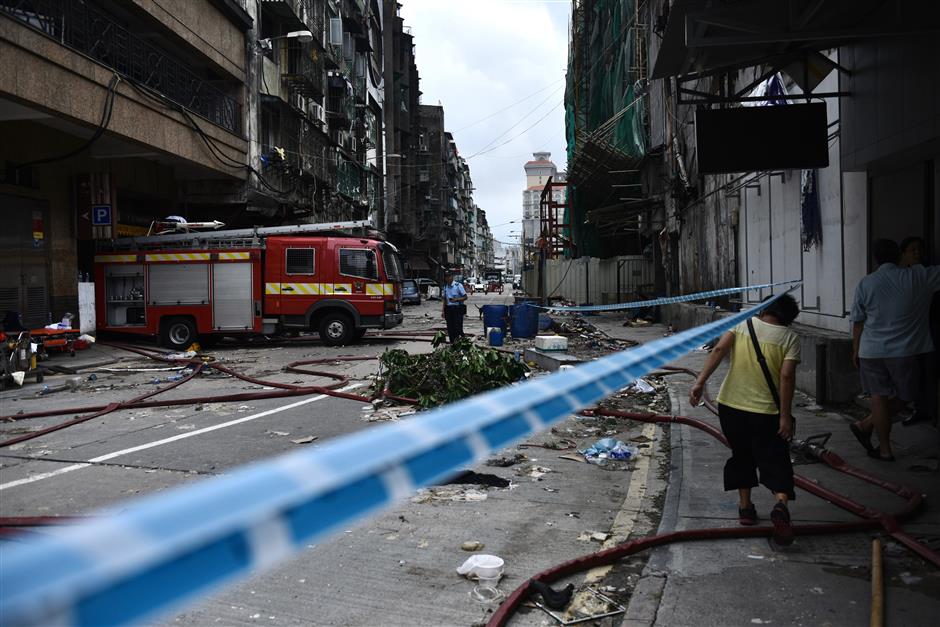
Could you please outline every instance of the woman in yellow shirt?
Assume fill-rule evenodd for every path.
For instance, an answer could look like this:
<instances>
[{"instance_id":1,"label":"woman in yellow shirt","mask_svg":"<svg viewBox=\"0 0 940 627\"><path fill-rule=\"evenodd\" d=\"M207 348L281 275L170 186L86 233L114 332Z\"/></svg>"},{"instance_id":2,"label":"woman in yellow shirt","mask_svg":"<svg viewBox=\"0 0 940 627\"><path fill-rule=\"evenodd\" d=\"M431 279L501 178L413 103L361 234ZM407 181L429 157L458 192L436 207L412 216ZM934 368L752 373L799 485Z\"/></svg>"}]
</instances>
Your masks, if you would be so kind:
<instances>
[{"instance_id":1,"label":"woman in yellow shirt","mask_svg":"<svg viewBox=\"0 0 940 627\"><path fill-rule=\"evenodd\" d=\"M707 380L727 355L731 356L730 369L721 387L718 397L720 423L731 449L731 455L724 467L724 490L739 490L739 522L743 525L755 525L758 521L756 509L751 499L751 490L761 482L773 492L777 501L771 512L775 542L787 546L793 539L788 503L795 498L793 475L788 442L793 436L792 405L796 368L801 356L799 337L789 327L799 312L799 306L790 295L784 295L766 308L759 316L750 320L774 386L773 391L762 370L747 321L721 336L690 392L690 402L695 406L700 403Z\"/></svg>"}]
</instances>

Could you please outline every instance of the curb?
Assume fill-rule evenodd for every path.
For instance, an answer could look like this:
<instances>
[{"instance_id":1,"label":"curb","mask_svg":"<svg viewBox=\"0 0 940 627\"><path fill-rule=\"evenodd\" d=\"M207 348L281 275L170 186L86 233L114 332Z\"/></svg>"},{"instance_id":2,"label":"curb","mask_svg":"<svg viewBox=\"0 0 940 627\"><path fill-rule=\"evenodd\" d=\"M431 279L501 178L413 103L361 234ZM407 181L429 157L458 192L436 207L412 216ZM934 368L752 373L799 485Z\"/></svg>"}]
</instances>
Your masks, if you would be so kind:
<instances>
[{"instance_id":1,"label":"curb","mask_svg":"<svg viewBox=\"0 0 940 627\"><path fill-rule=\"evenodd\" d=\"M631 596L627 609L620 627L651 627L655 624L667 578L666 564L669 559L669 546L653 550ZM683 448L686 437L686 427L673 423L670 427L670 471L667 481L666 494L660 524L657 530L658 535L675 531L677 526L680 495L684 474L684 461ZM679 399L671 382L668 387L671 406L675 415L679 406Z\"/></svg>"}]
</instances>

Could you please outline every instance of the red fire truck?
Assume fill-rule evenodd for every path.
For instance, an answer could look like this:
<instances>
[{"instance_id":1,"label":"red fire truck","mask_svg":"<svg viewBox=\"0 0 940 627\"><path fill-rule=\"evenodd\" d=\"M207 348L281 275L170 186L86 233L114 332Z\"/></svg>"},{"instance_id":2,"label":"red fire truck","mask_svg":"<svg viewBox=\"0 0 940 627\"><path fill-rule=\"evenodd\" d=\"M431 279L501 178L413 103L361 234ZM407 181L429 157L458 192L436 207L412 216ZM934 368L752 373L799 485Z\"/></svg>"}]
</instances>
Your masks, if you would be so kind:
<instances>
[{"instance_id":1,"label":"red fire truck","mask_svg":"<svg viewBox=\"0 0 940 627\"><path fill-rule=\"evenodd\" d=\"M360 339L368 328L389 329L402 323L401 296L402 271L397 249L387 242L347 235L344 231L369 227L369 221L200 232L117 239L95 255L96 312L99 331L158 336L162 344L180 351L198 340L208 345L226 335L275 334L293 330L316 330L326 345L344 345Z\"/></svg>"}]
</instances>

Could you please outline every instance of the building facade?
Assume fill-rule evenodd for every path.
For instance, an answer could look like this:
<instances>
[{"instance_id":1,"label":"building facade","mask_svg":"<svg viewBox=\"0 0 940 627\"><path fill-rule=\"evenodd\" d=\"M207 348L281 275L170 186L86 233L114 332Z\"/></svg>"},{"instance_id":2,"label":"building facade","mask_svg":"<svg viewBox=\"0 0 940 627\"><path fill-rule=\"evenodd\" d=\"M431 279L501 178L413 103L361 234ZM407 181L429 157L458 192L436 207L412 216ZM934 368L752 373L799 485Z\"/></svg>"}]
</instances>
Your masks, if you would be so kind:
<instances>
[{"instance_id":1,"label":"building facade","mask_svg":"<svg viewBox=\"0 0 940 627\"><path fill-rule=\"evenodd\" d=\"M4 230L0 262L7 270L0 281L0 309L17 311L29 327L77 310L78 280L91 273L95 239L146 232L152 220L187 209L211 212L224 221L231 206L244 208L251 183L248 92L253 78L252 18L239 3L171 0L158 5L146 2L116 1L81 2L65 0L41 2L3 1L0 8L0 162L4 165L0 181L0 198L11 227Z\"/></svg>"},{"instance_id":2,"label":"building facade","mask_svg":"<svg viewBox=\"0 0 940 627\"><path fill-rule=\"evenodd\" d=\"M433 160L418 122L420 94L412 33L399 16L395 0L45 0L0 0L0 195L10 227L4 230L0 261L9 271L0 278L0 311L15 310L30 327L78 310L79 283L90 277L96 245L113 237L146 234L153 223L173 214L191 221L220 221L231 227L348 220L371 218L378 235L422 254L425 275L437 275L444 264L474 264L476 217L469 171L444 136L442 108L431 129L439 139ZM430 252L444 259L433 273L427 256ZM436 170L433 194L429 187L431 167Z\"/></svg>"},{"instance_id":3,"label":"building facade","mask_svg":"<svg viewBox=\"0 0 940 627\"><path fill-rule=\"evenodd\" d=\"M928 258L936 262L940 245L940 201L934 191L940 167L940 103L935 88L940 42L917 25L938 23L940 9L934 3L861 2L851 18L835 3L817 3L803 15L788 14L773 3L727 6L702 2L580 0L574 4L566 107L569 112L569 182L575 186L573 234L596 257L631 246L655 259L658 291L675 295L731 286L801 280L797 291L804 344L801 387L820 397L850 398L856 378L849 363L849 313L857 283L872 269L871 244L877 238L924 237ZM767 129L744 125L729 129L723 138L739 142L738 164L725 170L701 160L717 144L700 132L707 111L735 112L745 107L795 107L814 103L825 116L825 132L799 129L772 145L766 145ZM740 303L757 303L771 292L766 289L742 293ZM781 153L796 155L791 165L774 165Z\"/></svg>"}]
</instances>

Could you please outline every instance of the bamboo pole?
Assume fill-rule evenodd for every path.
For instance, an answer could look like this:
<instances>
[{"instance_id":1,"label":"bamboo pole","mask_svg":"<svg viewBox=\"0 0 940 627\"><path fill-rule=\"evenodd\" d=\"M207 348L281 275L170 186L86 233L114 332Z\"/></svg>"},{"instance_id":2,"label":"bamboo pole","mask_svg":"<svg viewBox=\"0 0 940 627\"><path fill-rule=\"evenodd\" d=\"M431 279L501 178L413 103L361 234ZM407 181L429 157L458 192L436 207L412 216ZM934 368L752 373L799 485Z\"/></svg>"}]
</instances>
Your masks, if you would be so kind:
<instances>
[{"instance_id":1,"label":"bamboo pole","mask_svg":"<svg viewBox=\"0 0 940 627\"><path fill-rule=\"evenodd\" d=\"M884 593L882 544L880 539L875 538L872 543L871 574L871 610L870 623L871 627L884 627Z\"/></svg>"}]
</instances>

